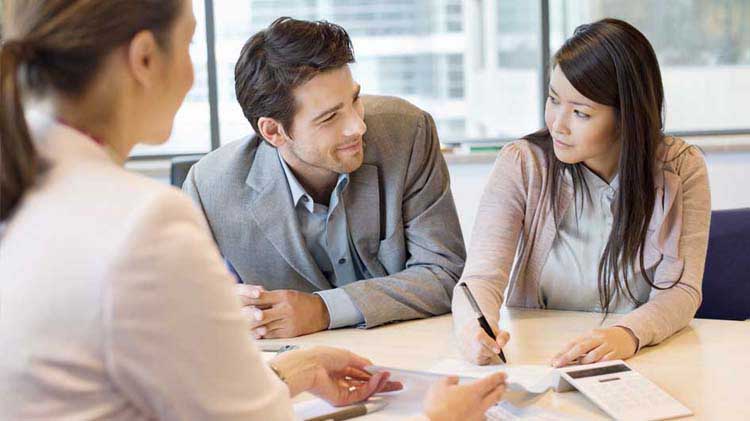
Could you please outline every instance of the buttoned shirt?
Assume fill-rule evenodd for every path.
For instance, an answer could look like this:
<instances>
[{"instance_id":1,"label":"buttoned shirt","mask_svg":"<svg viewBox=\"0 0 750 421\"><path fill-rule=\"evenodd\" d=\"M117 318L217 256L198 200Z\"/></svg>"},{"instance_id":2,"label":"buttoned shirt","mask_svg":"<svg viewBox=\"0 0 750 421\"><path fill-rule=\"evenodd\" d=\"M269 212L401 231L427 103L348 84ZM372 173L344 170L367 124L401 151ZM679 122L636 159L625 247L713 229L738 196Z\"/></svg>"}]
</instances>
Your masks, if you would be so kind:
<instances>
[{"instance_id":1,"label":"buttoned shirt","mask_svg":"<svg viewBox=\"0 0 750 421\"><path fill-rule=\"evenodd\" d=\"M340 174L327 205L317 203L301 184L283 158L279 154L279 160L285 173L300 229L307 249L323 274L333 286L338 287L365 278L365 270L352 244L350 236L343 198L343 193L349 185L349 174ZM330 316L329 329L360 324L365 321L363 315L346 292L340 287L316 292L324 300Z\"/></svg>"},{"instance_id":2,"label":"buttoned shirt","mask_svg":"<svg viewBox=\"0 0 750 421\"><path fill-rule=\"evenodd\" d=\"M609 238L613 222L613 202L619 186L619 174L609 184L583 165L582 170L585 187L576 193L574 201L562 217L550 252L542 270L540 282L540 301L545 308L553 309L602 312L598 289L598 273L599 263ZM643 278L640 272L634 275L632 270L628 267L628 283L638 303L633 302L624 291L614 297L610 305L610 312L627 313L648 300L650 287Z\"/></svg>"}]
</instances>

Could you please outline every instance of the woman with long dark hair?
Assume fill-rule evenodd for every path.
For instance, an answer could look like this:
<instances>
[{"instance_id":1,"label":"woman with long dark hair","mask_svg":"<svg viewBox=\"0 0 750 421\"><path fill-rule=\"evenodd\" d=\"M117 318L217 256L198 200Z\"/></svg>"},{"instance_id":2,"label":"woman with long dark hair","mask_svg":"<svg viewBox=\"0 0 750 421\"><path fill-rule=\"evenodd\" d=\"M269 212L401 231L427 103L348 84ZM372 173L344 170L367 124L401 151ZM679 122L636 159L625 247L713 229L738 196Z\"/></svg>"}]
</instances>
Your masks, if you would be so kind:
<instances>
[{"instance_id":1,"label":"woman with long dark hair","mask_svg":"<svg viewBox=\"0 0 750 421\"><path fill-rule=\"evenodd\" d=\"M189 48L196 24L190 0L5 0L0 70L0 419L63 419L293 420L290 397L307 390L337 405L363 400L375 393L400 388L383 373L367 374L368 360L341 349L317 347L283 353L266 365L251 338L233 290L233 278L225 267L202 216L189 199L175 189L125 171L121 166L137 142L162 143L169 137L175 114L194 80ZM476 419L503 394L505 377L500 372L469 385L459 385L453 376L436 384L425 399L425 414L433 421L448 419Z\"/></svg>"},{"instance_id":2,"label":"woman with long dark hair","mask_svg":"<svg viewBox=\"0 0 750 421\"><path fill-rule=\"evenodd\" d=\"M699 307L711 208L707 171L701 152L678 138L666 136L663 130L663 86L657 58L648 40L636 28L621 20L607 19L580 26L554 56L545 111L546 128L502 148L481 199L466 266L461 281L468 284L497 334L495 342L479 328L461 291L453 295L454 328L464 357L481 365L497 361L497 353L511 336L497 327L499 309L505 298L507 306L600 312L627 313L612 326L596 329L572 340L552 358L551 364L559 367L577 360L584 363L632 357L642 347L659 343L687 325Z\"/></svg>"}]
</instances>

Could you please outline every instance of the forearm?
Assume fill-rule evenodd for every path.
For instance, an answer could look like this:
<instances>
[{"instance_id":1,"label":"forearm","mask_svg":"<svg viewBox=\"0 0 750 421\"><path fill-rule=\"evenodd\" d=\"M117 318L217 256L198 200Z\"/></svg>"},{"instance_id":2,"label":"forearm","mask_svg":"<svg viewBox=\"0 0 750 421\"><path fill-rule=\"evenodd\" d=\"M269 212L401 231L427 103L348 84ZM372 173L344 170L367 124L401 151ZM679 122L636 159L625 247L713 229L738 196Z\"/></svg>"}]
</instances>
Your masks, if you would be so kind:
<instances>
[{"instance_id":1,"label":"forearm","mask_svg":"<svg viewBox=\"0 0 750 421\"><path fill-rule=\"evenodd\" d=\"M457 277L439 267L430 265L413 266L391 276L368 279L345 285L343 288L351 297L364 316L365 322L365 327L369 328L393 321L407 320L441 315L450 312L450 301L453 288Z\"/></svg>"},{"instance_id":2,"label":"forearm","mask_svg":"<svg viewBox=\"0 0 750 421\"><path fill-rule=\"evenodd\" d=\"M491 326L497 326L499 321L499 313L503 302L502 291L498 291L496 287L490 282L467 282L467 283L483 314ZM453 323L455 327L464 326L468 321L477 317L467 298L463 292L456 288L453 295L452 304Z\"/></svg>"},{"instance_id":3,"label":"forearm","mask_svg":"<svg viewBox=\"0 0 750 421\"><path fill-rule=\"evenodd\" d=\"M645 346L657 344L688 325L692 320L700 303L700 293L690 286L679 284L673 288L656 294L647 302L618 321L615 325L629 328L638 339L639 343L639 349Z\"/></svg>"},{"instance_id":4,"label":"forearm","mask_svg":"<svg viewBox=\"0 0 750 421\"><path fill-rule=\"evenodd\" d=\"M518 146L514 144L503 148L494 165L480 202L474 227L465 269L459 282L467 284L489 323L496 325L499 319L499 311L504 299L504 293L510 279L510 275L522 231L526 196L523 184L514 178L523 173L521 152ZM463 319L473 315L468 302L461 294L454 294L453 308L455 323L461 323Z\"/></svg>"}]
</instances>

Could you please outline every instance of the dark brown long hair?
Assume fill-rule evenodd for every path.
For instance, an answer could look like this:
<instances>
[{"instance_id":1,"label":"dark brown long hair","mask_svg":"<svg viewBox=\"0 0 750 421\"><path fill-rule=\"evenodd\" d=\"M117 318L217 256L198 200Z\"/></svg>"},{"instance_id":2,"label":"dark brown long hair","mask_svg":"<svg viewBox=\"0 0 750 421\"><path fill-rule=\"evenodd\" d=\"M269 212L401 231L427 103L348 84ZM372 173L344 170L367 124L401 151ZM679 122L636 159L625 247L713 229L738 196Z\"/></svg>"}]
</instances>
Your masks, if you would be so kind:
<instances>
[{"instance_id":1,"label":"dark brown long hair","mask_svg":"<svg viewBox=\"0 0 750 421\"><path fill-rule=\"evenodd\" d=\"M82 95L99 70L104 59L118 47L127 43L140 31L148 30L153 32L162 49L168 49L170 31L185 4L184 0L4 0L2 44L0 51L0 183L0 223L9 218L23 195L34 183L43 165L36 151L29 132L22 103L26 89L29 94L42 94L51 89L58 94L72 98Z\"/></svg>"},{"instance_id":2,"label":"dark brown long hair","mask_svg":"<svg viewBox=\"0 0 750 421\"><path fill-rule=\"evenodd\" d=\"M553 57L552 66L559 66L572 85L583 95L591 100L614 108L617 134L621 147L619 162L619 187L614 203L612 229L600 261L598 271L598 287L600 302L606 317L615 296L624 291L628 299L640 305L631 291L627 268L636 273L637 266L648 284L653 288L666 289L655 285L644 268L644 247L655 202L655 190L654 171L657 158L656 154L659 143L663 141L663 109L664 97L662 79L657 58L651 44L643 34L626 22L615 19L604 19L593 23L579 26ZM587 188L582 177L582 163L568 164L557 159L552 148L552 140L548 129L543 129L524 138L544 149L549 163L549 187L554 218L558 222L558 198L562 180L567 172L572 177L574 196Z\"/></svg>"}]
</instances>

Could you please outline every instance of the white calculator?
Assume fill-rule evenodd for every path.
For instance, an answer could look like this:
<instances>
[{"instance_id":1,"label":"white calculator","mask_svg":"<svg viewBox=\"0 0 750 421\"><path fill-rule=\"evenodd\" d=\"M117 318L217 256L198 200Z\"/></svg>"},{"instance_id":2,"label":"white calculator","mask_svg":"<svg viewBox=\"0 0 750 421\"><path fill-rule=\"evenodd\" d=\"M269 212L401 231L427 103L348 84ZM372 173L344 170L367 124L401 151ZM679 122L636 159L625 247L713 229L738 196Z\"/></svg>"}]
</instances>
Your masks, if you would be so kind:
<instances>
[{"instance_id":1,"label":"white calculator","mask_svg":"<svg viewBox=\"0 0 750 421\"><path fill-rule=\"evenodd\" d=\"M560 383L556 389L560 391L569 390L571 386L586 396L609 415L618 420L661 420L692 415L692 411L673 398L649 380L634 370L621 360L616 360L586 365L565 367L558 369L560 376Z\"/></svg>"}]
</instances>

